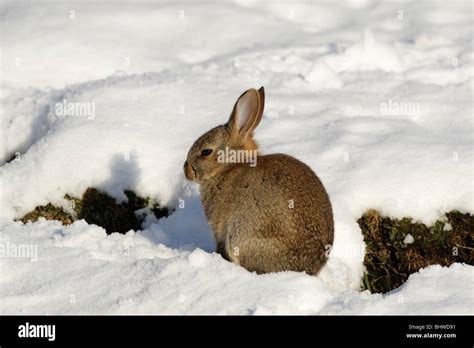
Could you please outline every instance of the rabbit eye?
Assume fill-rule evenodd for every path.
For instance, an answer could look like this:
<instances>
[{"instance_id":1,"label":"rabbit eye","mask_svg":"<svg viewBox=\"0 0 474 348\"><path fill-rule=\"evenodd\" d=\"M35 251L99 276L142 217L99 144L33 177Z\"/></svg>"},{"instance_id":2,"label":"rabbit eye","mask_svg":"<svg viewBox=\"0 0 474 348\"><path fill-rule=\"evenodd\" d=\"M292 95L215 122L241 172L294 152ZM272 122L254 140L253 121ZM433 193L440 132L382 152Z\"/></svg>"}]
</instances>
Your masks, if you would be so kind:
<instances>
[{"instance_id":1,"label":"rabbit eye","mask_svg":"<svg viewBox=\"0 0 474 348\"><path fill-rule=\"evenodd\" d=\"M211 154L212 153L212 149L204 149L201 151L201 155L203 156L207 156Z\"/></svg>"}]
</instances>

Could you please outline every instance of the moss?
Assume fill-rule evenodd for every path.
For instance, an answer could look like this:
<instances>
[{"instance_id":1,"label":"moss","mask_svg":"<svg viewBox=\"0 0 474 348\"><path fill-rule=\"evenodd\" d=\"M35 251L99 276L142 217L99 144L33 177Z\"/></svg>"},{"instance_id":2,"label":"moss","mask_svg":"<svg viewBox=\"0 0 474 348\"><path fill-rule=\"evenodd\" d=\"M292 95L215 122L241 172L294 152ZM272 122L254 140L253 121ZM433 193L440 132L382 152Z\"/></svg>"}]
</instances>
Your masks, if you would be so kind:
<instances>
[{"instance_id":1,"label":"moss","mask_svg":"<svg viewBox=\"0 0 474 348\"><path fill-rule=\"evenodd\" d=\"M374 293L383 293L396 288L405 282L409 275L424 267L434 264L448 266L455 262L462 262L473 265L473 244L474 216L456 211L452 211L445 214L446 219L437 220L431 227L419 222L415 222L410 218L394 219L383 216L375 210L369 210L358 220L367 246L364 262L366 270L363 280L363 287ZM414 238L413 243L405 244L404 240L408 233Z\"/></svg>"},{"instance_id":2,"label":"moss","mask_svg":"<svg viewBox=\"0 0 474 348\"><path fill-rule=\"evenodd\" d=\"M95 188L88 188L84 193L81 198L74 197L68 194L64 197L71 202L75 215L75 219L61 209L50 204L45 207L37 207L34 211L27 214L20 221L35 221L41 216L43 216L48 219L59 220L66 224L70 224L76 219L82 219L91 224L95 224L104 228L108 234L115 232L125 233L131 229L136 230L140 229L142 223L145 215L138 216L135 211L148 207L155 214L157 218L168 216L168 209L165 207L160 207L159 204L153 201L149 197L144 198L139 196L134 192L130 190L124 192L128 199L128 202L117 203L114 198L103 192ZM59 212L66 214L68 219L62 216ZM45 215L45 211L51 212ZM40 211L43 215L38 215Z\"/></svg>"},{"instance_id":3,"label":"moss","mask_svg":"<svg viewBox=\"0 0 474 348\"><path fill-rule=\"evenodd\" d=\"M122 203L120 204L116 203L115 199L108 195L94 188L88 188L81 198L80 205L76 203L75 207L78 219L83 219L91 224L95 224L104 228L108 232L116 232L125 233L131 229L136 230L140 229L141 222L135 214L133 209L127 204Z\"/></svg>"},{"instance_id":4,"label":"moss","mask_svg":"<svg viewBox=\"0 0 474 348\"><path fill-rule=\"evenodd\" d=\"M161 206L157 203L154 203L152 206L151 210L158 219L163 218L161 217L166 217L168 216L170 212L168 208L166 207L159 207Z\"/></svg>"},{"instance_id":5,"label":"moss","mask_svg":"<svg viewBox=\"0 0 474 348\"><path fill-rule=\"evenodd\" d=\"M128 199L128 203L124 203L131 209L136 210L142 209L146 207L150 204L150 198L146 197L147 198L143 198L139 196L134 192L130 190L125 190L124 192Z\"/></svg>"},{"instance_id":6,"label":"moss","mask_svg":"<svg viewBox=\"0 0 474 348\"><path fill-rule=\"evenodd\" d=\"M66 212L60 207L56 207L50 203L44 206L40 206L36 207L33 211L28 213L19 220L25 223L29 221L32 222L36 221L42 217L48 220L56 220L61 222L65 225L71 224L74 220L72 216Z\"/></svg>"}]
</instances>

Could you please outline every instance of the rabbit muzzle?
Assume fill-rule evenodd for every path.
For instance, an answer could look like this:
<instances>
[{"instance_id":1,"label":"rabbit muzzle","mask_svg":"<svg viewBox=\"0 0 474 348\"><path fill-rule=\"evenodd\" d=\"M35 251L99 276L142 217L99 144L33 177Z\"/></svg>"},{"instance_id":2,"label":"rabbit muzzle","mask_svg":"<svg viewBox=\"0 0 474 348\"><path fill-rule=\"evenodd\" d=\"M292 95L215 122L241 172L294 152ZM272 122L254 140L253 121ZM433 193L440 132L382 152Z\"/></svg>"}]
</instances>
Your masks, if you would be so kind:
<instances>
[{"instance_id":1,"label":"rabbit muzzle","mask_svg":"<svg viewBox=\"0 0 474 348\"><path fill-rule=\"evenodd\" d=\"M186 177L188 180L192 181L196 180L196 171L188 161L185 161L183 169Z\"/></svg>"}]
</instances>

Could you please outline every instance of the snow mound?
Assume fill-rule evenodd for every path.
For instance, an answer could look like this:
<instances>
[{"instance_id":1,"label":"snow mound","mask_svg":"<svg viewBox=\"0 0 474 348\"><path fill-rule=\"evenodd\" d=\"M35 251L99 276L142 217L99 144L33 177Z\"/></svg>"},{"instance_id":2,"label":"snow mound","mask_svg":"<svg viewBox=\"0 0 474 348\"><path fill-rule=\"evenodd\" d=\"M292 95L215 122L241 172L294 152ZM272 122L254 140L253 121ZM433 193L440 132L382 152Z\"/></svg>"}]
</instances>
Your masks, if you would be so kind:
<instances>
[{"instance_id":1,"label":"snow mound","mask_svg":"<svg viewBox=\"0 0 474 348\"><path fill-rule=\"evenodd\" d=\"M315 88L342 88L343 82L339 79L337 75L327 64L323 63L316 63L306 75L305 79L315 86Z\"/></svg>"},{"instance_id":2,"label":"snow mound","mask_svg":"<svg viewBox=\"0 0 474 348\"><path fill-rule=\"evenodd\" d=\"M404 286L386 295L371 295L367 292L347 291L341 292L329 287L319 278L300 273L290 272L262 275L253 274L234 264L224 261L218 254L206 252L198 248L192 251L182 251L155 244L144 232L106 235L103 229L78 221L66 227L56 222L41 220L33 224L12 224L3 229L2 244L10 247L37 245L37 257L10 257L2 259L2 276L0 280L1 314L96 314L100 313L119 314L325 314L345 313L389 314L472 313L474 302L472 296L474 279L471 266L455 264L448 268L433 266L412 275ZM465 284L454 295L451 284Z\"/></svg>"},{"instance_id":3,"label":"snow mound","mask_svg":"<svg viewBox=\"0 0 474 348\"><path fill-rule=\"evenodd\" d=\"M474 301L472 295L474 291L474 278L473 267L465 264L454 264L449 267L434 265L411 275L405 284L386 295L370 295L367 291L358 294L351 292L341 295L321 309L320 313L359 314L403 314L408 315L425 314L464 314L471 315L474 311ZM453 292L453 284L462 284L457 291Z\"/></svg>"},{"instance_id":4,"label":"snow mound","mask_svg":"<svg viewBox=\"0 0 474 348\"><path fill-rule=\"evenodd\" d=\"M324 61L336 71L356 71L375 70L379 69L388 72L400 72L404 70L403 63L396 49L390 45L376 40L372 30L366 29L363 34L361 41L349 47L341 55L327 57Z\"/></svg>"}]
</instances>

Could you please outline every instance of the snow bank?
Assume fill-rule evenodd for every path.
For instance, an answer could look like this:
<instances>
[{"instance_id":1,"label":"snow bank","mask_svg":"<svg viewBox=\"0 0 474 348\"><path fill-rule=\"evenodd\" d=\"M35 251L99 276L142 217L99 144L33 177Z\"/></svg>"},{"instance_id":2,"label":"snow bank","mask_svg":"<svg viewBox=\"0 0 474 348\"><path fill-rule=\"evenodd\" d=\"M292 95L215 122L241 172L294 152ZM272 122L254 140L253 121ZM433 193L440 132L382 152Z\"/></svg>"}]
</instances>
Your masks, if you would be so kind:
<instances>
[{"instance_id":1,"label":"snow bank","mask_svg":"<svg viewBox=\"0 0 474 348\"><path fill-rule=\"evenodd\" d=\"M263 275L252 274L234 264L226 262L218 254L206 252L199 248L189 251L179 251L154 242L144 232L107 235L102 228L79 221L70 226L64 227L59 223L42 220L32 224L11 224L3 230L3 243L12 249L19 246L38 245L36 261L33 256L19 258L11 257L4 259L0 290L2 301L1 313L18 314L34 313L41 314L65 314L70 313L93 314L101 313L118 314L343 314L389 314L472 313L473 272L471 266L455 264L448 268L435 265L412 275L401 288L386 295L372 295L367 292L346 291L342 293L331 289L319 278L300 273L291 272ZM462 284L453 291L453 284Z\"/></svg>"},{"instance_id":2,"label":"snow bank","mask_svg":"<svg viewBox=\"0 0 474 348\"><path fill-rule=\"evenodd\" d=\"M474 278L473 267L465 264L454 264L449 267L444 267L437 265L430 266L410 276L405 284L399 288L385 295L377 294L373 295L366 291L362 293L348 292L341 295L330 301L319 313L330 314L334 313L343 314L403 314L407 315L426 314L467 314L471 315L474 311L473 295L474 289ZM452 291L455 283L456 290Z\"/></svg>"},{"instance_id":3,"label":"snow bank","mask_svg":"<svg viewBox=\"0 0 474 348\"><path fill-rule=\"evenodd\" d=\"M148 2L119 6L113 2L94 7L84 4L50 4L2 3L2 112L0 162L2 243L33 244L38 247L39 259L0 258L2 313L340 313L367 313L366 304L379 313L472 313L472 296L447 282L472 280L472 267L457 265L444 269L434 266L413 276L403 288L385 296L358 293L365 247L356 219L369 207L394 217L410 216L429 224L450 209L474 212L472 113L472 16L467 2L418 4L353 0L336 4L324 1L300 4L242 1L214 4L179 4ZM248 87L266 86L266 112L256 135L264 153L285 152L307 162L323 180L333 204L336 232L332 254L319 277L290 273L256 276L213 255L214 243L201 208L197 189L186 184L181 167L190 144L203 132L226 121L236 98ZM67 228L53 221L22 225L13 221L39 205L50 203L67 206L64 194L81 195L90 185L102 189L119 200L127 199L122 191L128 188L178 210L167 219L146 221L141 231L107 236L101 228L79 221ZM424 286L453 300L436 307L434 297L419 298ZM406 303L418 300L419 306L396 306L400 293ZM184 209L176 204L184 200ZM17 153L17 159L6 164Z\"/></svg>"}]
</instances>

